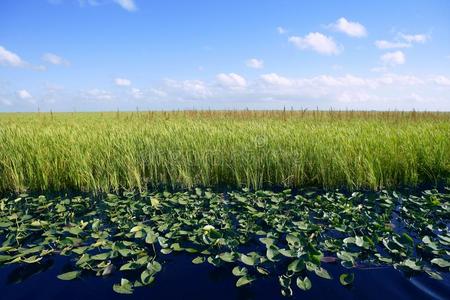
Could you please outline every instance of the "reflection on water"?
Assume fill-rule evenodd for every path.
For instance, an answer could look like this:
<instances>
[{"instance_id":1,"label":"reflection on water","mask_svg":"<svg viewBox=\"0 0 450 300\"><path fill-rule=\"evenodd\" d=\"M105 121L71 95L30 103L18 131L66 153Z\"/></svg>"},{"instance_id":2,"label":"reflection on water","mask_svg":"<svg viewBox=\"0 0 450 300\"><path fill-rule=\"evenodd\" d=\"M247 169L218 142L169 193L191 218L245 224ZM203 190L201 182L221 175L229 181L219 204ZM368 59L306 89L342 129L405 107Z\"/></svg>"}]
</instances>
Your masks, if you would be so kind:
<instances>
[{"instance_id":1,"label":"reflection on water","mask_svg":"<svg viewBox=\"0 0 450 300\"><path fill-rule=\"evenodd\" d=\"M116 271L108 277L85 276L75 281L59 281L56 276L65 271L70 264L70 258L57 255L38 264L17 266L8 265L0 268L0 284L1 294L0 299L16 300L35 299L39 300L62 299L66 300L77 299L94 299L99 300L108 299L191 299L200 300L204 299L225 300L288 299L281 296L277 279L272 277L257 280L249 286L235 288L236 277L231 274L231 268L227 267L216 268L208 264L196 265L192 264L190 255L183 254L170 257L163 266L163 270L156 278L155 282L150 287L135 289L134 295L126 296L117 294L112 291L112 285L120 280L120 273ZM367 269L356 269L352 271L356 274L354 285L350 287L341 286L337 278L343 271L340 264L331 263L324 265L335 280L327 280L319 279L315 275L311 275L313 288L305 293L293 285L294 295L291 299L397 299L450 299L450 279L447 275L443 281L437 281L422 275L409 279L393 268Z\"/></svg>"},{"instance_id":2,"label":"reflection on water","mask_svg":"<svg viewBox=\"0 0 450 300\"><path fill-rule=\"evenodd\" d=\"M411 278L410 280L413 285L434 299L440 299L444 300L446 299L450 299L450 278L448 274L444 274L444 281L436 281L424 276Z\"/></svg>"},{"instance_id":3,"label":"reflection on water","mask_svg":"<svg viewBox=\"0 0 450 300\"><path fill-rule=\"evenodd\" d=\"M7 277L6 284L13 284L20 283L24 281L30 277L34 275L45 271L49 269L53 264L53 259L47 259L35 264L26 264L18 266L18 268L15 264L15 268L9 273Z\"/></svg>"}]
</instances>

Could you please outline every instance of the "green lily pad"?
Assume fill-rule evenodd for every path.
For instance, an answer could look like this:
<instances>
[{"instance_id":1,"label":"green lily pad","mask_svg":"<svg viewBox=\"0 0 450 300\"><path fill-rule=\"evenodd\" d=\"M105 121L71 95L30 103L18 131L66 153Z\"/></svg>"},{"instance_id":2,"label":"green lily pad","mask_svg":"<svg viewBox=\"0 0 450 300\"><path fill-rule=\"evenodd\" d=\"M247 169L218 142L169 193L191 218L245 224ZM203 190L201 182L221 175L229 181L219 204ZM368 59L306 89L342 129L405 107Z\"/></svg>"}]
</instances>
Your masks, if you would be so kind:
<instances>
[{"instance_id":1,"label":"green lily pad","mask_svg":"<svg viewBox=\"0 0 450 300\"><path fill-rule=\"evenodd\" d=\"M339 280L341 284L345 286L347 285L351 285L353 283L354 279L354 275L353 273L347 274L349 273L344 273L340 275Z\"/></svg>"},{"instance_id":2,"label":"green lily pad","mask_svg":"<svg viewBox=\"0 0 450 300\"><path fill-rule=\"evenodd\" d=\"M125 294L132 294L133 292L133 287L130 281L124 278L122 278L120 284L115 284L113 285L113 289L116 293Z\"/></svg>"},{"instance_id":3,"label":"green lily pad","mask_svg":"<svg viewBox=\"0 0 450 300\"><path fill-rule=\"evenodd\" d=\"M68 272L58 275L57 278L61 280L71 280L75 279L79 277L81 273L81 271L70 271L72 272Z\"/></svg>"},{"instance_id":4,"label":"green lily pad","mask_svg":"<svg viewBox=\"0 0 450 300\"><path fill-rule=\"evenodd\" d=\"M450 267L450 261L445 260L441 258L435 258L431 260L431 263L437 265L442 268L446 268Z\"/></svg>"},{"instance_id":5,"label":"green lily pad","mask_svg":"<svg viewBox=\"0 0 450 300\"><path fill-rule=\"evenodd\" d=\"M255 280L255 277L247 275L244 275L238 279L236 283L236 287L240 287L248 284Z\"/></svg>"},{"instance_id":6,"label":"green lily pad","mask_svg":"<svg viewBox=\"0 0 450 300\"><path fill-rule=\"evenodd\" d=\"M312 284L308 277L305 276L302 280L300 277L297 278L296 283L299 288L305 291L311 289L312 285Z\"/></svg>"}]
</instances>

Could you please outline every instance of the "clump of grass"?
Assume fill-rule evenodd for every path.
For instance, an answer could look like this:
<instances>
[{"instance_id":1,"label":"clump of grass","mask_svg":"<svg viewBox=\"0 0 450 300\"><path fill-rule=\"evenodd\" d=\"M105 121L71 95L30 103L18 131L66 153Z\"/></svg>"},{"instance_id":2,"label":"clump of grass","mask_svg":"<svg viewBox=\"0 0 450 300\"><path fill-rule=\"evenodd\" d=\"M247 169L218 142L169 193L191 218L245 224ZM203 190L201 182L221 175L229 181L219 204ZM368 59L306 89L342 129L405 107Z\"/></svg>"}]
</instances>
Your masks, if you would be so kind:
<instances>
[{"instance_id":1,"label":"clump of grass","mask_svg":"<svg viewBox=\"0 0 450 300\"><path fill-rule=\"evenodd\" d=\"M224 185L232 187L245 186L255 188L274 186L299 187L307 186L377 189L402 185L435 184L441 181L450 182L450 113L386 112L255 111L182 111L177 112L10 114L0 114L0 191L49 190L62 190L73 189L86 191L115 190L122 188L136 188L141 190L160 185L175 187L210 186Z\"/></svg>"}]
</instances>

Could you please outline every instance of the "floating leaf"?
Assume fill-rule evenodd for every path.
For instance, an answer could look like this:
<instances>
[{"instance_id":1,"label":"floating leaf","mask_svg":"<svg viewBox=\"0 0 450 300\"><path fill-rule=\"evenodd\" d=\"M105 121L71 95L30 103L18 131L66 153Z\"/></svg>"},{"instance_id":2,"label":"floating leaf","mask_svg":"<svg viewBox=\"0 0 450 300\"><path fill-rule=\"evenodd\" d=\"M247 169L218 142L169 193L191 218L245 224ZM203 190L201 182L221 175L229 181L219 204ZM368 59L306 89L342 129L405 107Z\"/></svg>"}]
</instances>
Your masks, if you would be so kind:
<instances>
[{"instance_id":1,"label":"floating leaf","mask_svg":"<svg viewBox=\"0 0 450 300\"><path fill-rule=\"evenodd\" d=\"M323 256L325 257L321 257L320 261L326 263L333 263L337 261L337 258L335 257L327 256Z\"/></svg>"},{"instance_id":2,"label":"floating leaf","mask_svg":"<svg viewBox=\"0 0 450 300\"><path fill-rule=\"evenodd\" d=\"M276 246L272 245L269 245L266 251L266 255L269 260L273 262L277 261L278 259L276 258L279 254L278 248Z\"/></svg>"},{"instance_id":3,"label":"floating leaf","mask_svg":"<svg viewBox=\"0 0 450 300\"><path fill-rule=\"evenodd\" d=\"M401 265L407 267L412 270L416 271L420 271L421 270L421 266L415 261L410 259L407 259L400 264Z\"/></svg>"},{"instance_id":4,"label":"floating leaf","mask_svg":"<svg viewBox=\"0 0 450 300\"><path fill-rule=\"evenodd\" d=\"M151 201L151 206L156 209L158 209L160 206L160 201L157 199L153 197L149 200Z\"/></svg>"},{"instance_id":5,"label":"floating leaf","mask_svg":"<svg viewBox=\"0 0 450 300\"><path fill-rule=\"evenodd\" d=\"M130 231L131 233L135 233L142 230L143 228L143 226L139 225L135 225L137 226L132 227Z\"/></svg>"},{"instance_id":6,"label":"floating leaf","mask_svg":"<svg viewBox=\"0 0 450 300\"><path fill-rule=\"evenodd\" d=\"M233 268L232 273L233 275L238 276L243 276L247 274L247 269L245 267L241 267L237 266Z\"/></svg>"},{"instance_id":7,"label":"floating leaf","mask_svg":"<svg viewBox=\"0 0 450 300\"><path fill-rule=\"evenodd\" d=\"M305 291L310 290L312 286L311 282L309 278L305 276L304 279L302 279L299 277L297 278L296 283L299 288Z\"/></svg>"},{"instance_id":8,"label":"floating leaf","mask_svg":"<svg viewBox=\"0 0 450 300\"><path fill-rule=\"evenodd\" d=\"M159 236L152 231L147 231L146 236L145 242L149 244L151 244L155 243L158 237Z\"/></svg>"},{"instance_id":9,"label":"floating leaf","mask_svg":"<svg viewBox=\"0 0 450 300\"><path fill-rule=\"evenodd\" d=\"M57 278L61 280L72 280L78 278L81 273L81 271L70 271L72 272L68 272L58 275Z\"/></svg>"},{"instance_id":10,"label":"floating leaf","mask_svg":"<svg viewBox=\"0 0 450 300\"><path fill-rule=\"evenodd\" d=\"M109 258L110 254L108 251L107 253L103 253L91 256L91 259L94 260L105 260Z\"/></svg>"},{"instance_id":11,"label":"floating leaf","mask_svg":"<svg viewBox=\"0 0 450 300\"><path fill-rule=\"evenodd\" d=\"M154 278L153 273L148 270L144 270L141 274L141 281L143 285L147 285L151 284L154 280Z\"/></svg>"},{"instance_id":12,"label":"floating leaf","mask_svg":"<svg viewBox=\"0 0 450 300\"><path fill-rule=\"evenodd\" d=\"M226 252L219 254L219 258L226 262L230 262L230 263L235 261L235 255L233 253L229 252Z\"/></svg>"},{"instance_id":13,"label":"floating leaf","mask_svg":"<svg viewBox=\"0 0 450 300\"><path fill-rule=\"evenodd\" d=\"M288 270L289 270L296 273L300 272L305 268L305 264L303 260L299 259L297 259L293 261L288 265Z\"/></svg>"},{"instance_id":14,"label":"floating leaf","mask_svg":"<svg viewBox=\"0 0 450 300\"><path fill-rule=\"evenodd\" d=\"M314 269L314 271L316 275L325 279L332 279L331 275L328 272L328 271L321 267Z\"/></svg>"},{"instance_id":15,"label":"floating leaf","mask_svg":"<svg viewBox=\"0 0 450 300\"><path fill-rule=\"evenodd\" d=\"M116 293L125 294L132 294L133 292L133 288L131 282L126 279L122 278L120 284L115 284L113 285L113 289Z\"/></svg>"},{"instance_id":16,"label":"floating leaf","mask_svg":"<svg viewBox=\"0 0 450 300\"><path fill-rule=\"evenodd\" d=\"M205 262L205 258L203 257L198 256L192 260L192 263L196 264L200 264L204 262Z\"/></svg>"},{"instance_id":17,"label":"floating leaf","mask_svg":"<svg viewBox=\"0 0 450 300\"><path fill-rule=\"evenodd\" d=\"M254 266L256 263L256 259L254 257L243 254L241 254L240 259L243 263L250 266Z\"/></svg>"},{"instance_id":18,"label":"floating leaf","mask_svg":"<svg viewBox=\"0 0 450 300\"><path fill-rule=\"evenodd\" d=\"M247 275L245 275L241 277L237 280L236 285L236 287L240 287L246 285L255 280L255 278L251 276Z\"/></svg>"},{"instance_id":19,"label":"floating leaf","mask_svg":"<svg viewBox=\"0 0 450 300\"><path fill-rule=\"evenodd\" d=\"M349 273L344 273L340 275L339 280L341 284L345 286L348 285L352 284L354 280L354 275L353 273L347 274Z\"/></svg>"},{"instance_id":20,"label":"floating leaf","mask_svg":"<svg viewBox=\"0 0 450 300\"><path fill-rule=\"evenodd\" d=\"M445 260L441 258L435 258L431 260L431 263L437 265L442 268L445 268L450 267L450 262Z\"/></svg>"}]
</instances>

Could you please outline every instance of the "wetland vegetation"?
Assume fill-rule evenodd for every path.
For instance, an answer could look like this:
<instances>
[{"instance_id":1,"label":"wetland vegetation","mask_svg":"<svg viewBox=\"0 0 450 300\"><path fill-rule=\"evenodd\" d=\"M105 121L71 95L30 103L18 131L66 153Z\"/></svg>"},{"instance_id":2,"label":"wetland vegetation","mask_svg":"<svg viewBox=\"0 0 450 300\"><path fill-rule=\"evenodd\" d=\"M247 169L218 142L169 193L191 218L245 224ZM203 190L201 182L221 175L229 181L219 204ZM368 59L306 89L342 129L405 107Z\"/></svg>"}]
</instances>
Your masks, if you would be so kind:
<instances>
[{"instance_id":1,"label":"wetland vegetation","mask_svg":"<svg viewBox=\"0 0 450 300\"><path fill-rule=\"evenodd\" d=\"M70 267L57 275L60 280L74 280L91 275L103 277L119 273L121 279L111 286L116 293L129 294L141 287L156 284L168 258L187 255L193 264L214 266L234 277L236 287L246 287L263 278L276 278L282 295L287 296L311 290L319 280L335 280L349 288L355 283L355 272L359 269L393 267L408 277L424 274L434 279L447 281L450 267L450 191L447 187L450 179L450 113L384 112L251 111L182 111L170 112L27 114L5 114L0 116L0 189L4 196L0 201L0 265L45 264L54 255L69 257ZM339 274L331 275L330 265L339 265Z\"/></svg>"},{"instance_id":2,"label":"wetland vegetation","mask_svg":"<svg viewBox=\"0 0 450 300\"><path fill-rule=\"evenodd\" d=\"M386 112L260 111L183 111L175 112L12 114L0 114L0 191L59 191L63 190L106 191L137 188L140 192L150 187L168 186L174 188L211 187L218 186L259 188L276 186L293 187L313 186L326 188L367 189L373 190L427 184L447 183L450 177L450 113Z\"/></svg>"}]
</instances>

